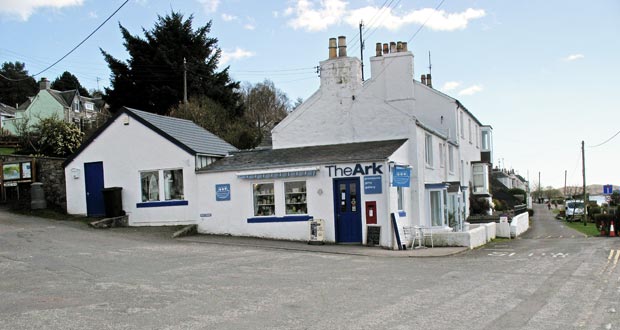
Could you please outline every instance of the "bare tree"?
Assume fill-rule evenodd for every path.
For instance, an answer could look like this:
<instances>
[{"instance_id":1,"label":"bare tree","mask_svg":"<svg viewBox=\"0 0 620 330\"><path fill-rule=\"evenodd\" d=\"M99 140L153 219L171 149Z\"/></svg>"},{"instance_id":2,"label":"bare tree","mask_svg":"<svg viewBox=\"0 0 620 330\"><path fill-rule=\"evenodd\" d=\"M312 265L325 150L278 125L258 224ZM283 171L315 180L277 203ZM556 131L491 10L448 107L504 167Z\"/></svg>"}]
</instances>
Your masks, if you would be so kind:
<instances>
[{"instance_id":1,"label":"bare tree","mask_svg":"<svg viewBox=\"0 0 620 330\"><path fill-rule=\"evenodd\" d=\"M253 125L256 131L257 139L260 142L265 136L270 134L271 129L285 117L291 108L290 102L286 94L275 87L274 83L268 80L253 85L249 83L245 83L241 91L245 108L245 116Z\"/></svg>"}]
</instances>

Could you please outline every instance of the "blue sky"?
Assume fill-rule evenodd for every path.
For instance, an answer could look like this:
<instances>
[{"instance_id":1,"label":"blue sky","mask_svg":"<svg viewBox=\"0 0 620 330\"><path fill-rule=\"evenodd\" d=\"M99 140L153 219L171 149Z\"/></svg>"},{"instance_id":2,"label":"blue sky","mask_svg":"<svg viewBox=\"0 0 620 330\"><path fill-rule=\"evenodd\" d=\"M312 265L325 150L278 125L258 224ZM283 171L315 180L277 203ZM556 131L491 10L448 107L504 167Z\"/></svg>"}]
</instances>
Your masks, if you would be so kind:
<instances>
[{"instance_id":1,"label":"blue sky","mask_svg":"<svg viewBox=\"0 0 620 330\"><path fill-rule=\"evenodd\" d=\"M586 143L587 184L620 184L620 136L599 147L592 148L620 131L620 113L617 98L620 88L620 3L616 0L579 1L532 1L445 0L437 11L440 0L367 0L363 1L323 0L256 1L244 0L188 0L180 1L130 0L114 17L76 51L51 69L36 77L54 79L66 70L75 74L88 89L109 86L109 71L98 48L122 59L127 57L119 29L119 22L134 35L142 35L142 28L151 29L158 15L166 15L172 10L194 16L195 27L213 21L212 32L224 54L223 59L235 80L253 82L270 79L292 99L309 97L318 87L319 79L312 68L327 57L328 38L343 35L348 37L349 56L359 56L358 23L361 18L366 22L364 59L367 67L376 42L409 41L409 48L415 55L414 70L416 77L428 72L428 51L432 53L432 70L434 87L458 99L484 123L494 127L495 163L516 171L536 183L540 171L542 186L564 186L564 171L568 171L568 185L581 185L581 140ZM24 61L30 74L37 73L61 57L78 43L125 1L119 0L0 0L0 62ZM425 21L425 26L415 34Z\"/></svg>"}]
</instances>

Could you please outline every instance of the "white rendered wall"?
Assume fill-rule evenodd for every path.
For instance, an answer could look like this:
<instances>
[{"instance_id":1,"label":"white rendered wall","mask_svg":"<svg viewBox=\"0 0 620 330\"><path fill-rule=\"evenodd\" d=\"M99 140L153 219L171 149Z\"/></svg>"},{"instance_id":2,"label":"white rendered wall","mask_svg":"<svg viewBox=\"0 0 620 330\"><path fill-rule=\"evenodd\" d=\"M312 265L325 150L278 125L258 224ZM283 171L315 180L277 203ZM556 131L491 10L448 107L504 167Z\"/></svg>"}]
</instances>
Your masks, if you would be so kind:
<instances>
[{"instance_id":1,"label":"white rendered wall","mask_svg":"<svg viewBox=\"0 0 620 330\"><path fill-rule=\"evenodd\" d=\"M123 208L129 216L130 225L152 225L193 223L197 218L196 212L191 211L195 208L196 196L195 163L194 157L135 120L134 118L129 118L129 125L124 125L122 118L126 115L121 115L69 164L65 168L65 173L67 193L67 213L72 214L87 214L86 204L84 174L84 163L103 161L104 187L122 187L122 200ZM179 169L183 169L183 183L185 199L190 205L137 208L135 204L141 202L140 171L150 170ZM77 179L72 176L72 169L78 169L80 174Z\"/></svg>"}]
</instances>

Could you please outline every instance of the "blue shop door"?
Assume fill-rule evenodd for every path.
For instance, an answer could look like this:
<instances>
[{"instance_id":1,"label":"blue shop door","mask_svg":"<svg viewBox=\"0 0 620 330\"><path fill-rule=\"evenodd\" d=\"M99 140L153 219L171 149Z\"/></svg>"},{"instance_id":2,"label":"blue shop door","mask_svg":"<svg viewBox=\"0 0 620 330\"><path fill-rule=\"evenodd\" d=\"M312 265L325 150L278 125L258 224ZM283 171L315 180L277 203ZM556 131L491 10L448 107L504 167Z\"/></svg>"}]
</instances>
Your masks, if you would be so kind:
<instances>
[{"instance_id":1,"label":"blue shop door","mask_svg":"<svg viewBox=\"0 0 620 330\"><path fill-rule=\"evenodd\" d=\"M104 188L103 165L103 162L84 163L85 190L86 192L87 216L102 216L105 214L102 189Z\"/></svg>"},{"instance_id":2,"label":"blue shop door","mask_svg":"<svg viewBox=\"0 0 620 330\"><path fill-rule=\"evenodd\" d=\"M362 243L362 225L360 200L361 200L359 185L359 178L349 178L345 179L334 179L334 198L336 243Z\"/></svg>"}]
</instances>

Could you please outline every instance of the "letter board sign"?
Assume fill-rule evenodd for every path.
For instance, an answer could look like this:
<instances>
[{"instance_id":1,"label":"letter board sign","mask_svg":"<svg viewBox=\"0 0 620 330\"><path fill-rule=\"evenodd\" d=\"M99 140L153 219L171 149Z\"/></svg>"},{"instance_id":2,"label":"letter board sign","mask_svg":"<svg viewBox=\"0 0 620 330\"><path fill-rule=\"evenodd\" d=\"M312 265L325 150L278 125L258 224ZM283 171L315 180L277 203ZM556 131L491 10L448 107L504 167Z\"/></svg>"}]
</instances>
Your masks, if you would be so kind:
<instances>
[{"instance_id":1,"label":"letter board sign","mask_svg":"<svg viewBox=\"0 0 620 330\"><path fill-rule=\"evenodd\" d=\"M380 175L376 175L374 176L364 176L364 193L367 194L381 194L382 192L382 182L381 177Z\"/></svg>"}]
</instances>

